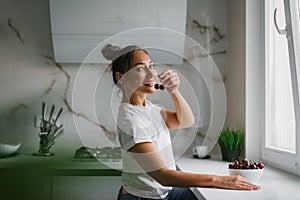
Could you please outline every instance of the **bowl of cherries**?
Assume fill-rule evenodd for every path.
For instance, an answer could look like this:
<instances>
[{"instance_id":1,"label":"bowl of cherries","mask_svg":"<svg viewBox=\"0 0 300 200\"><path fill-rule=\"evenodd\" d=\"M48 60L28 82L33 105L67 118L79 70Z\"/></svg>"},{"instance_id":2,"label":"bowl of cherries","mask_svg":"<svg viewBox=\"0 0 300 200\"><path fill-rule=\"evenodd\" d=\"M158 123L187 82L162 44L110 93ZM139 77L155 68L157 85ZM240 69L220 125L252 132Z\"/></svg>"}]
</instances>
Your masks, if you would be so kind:
<instances>
[{"instance_id":1,"label":"bowl of cherries","mask_svg":"<svg viewBox=\"0 0 300 200\"><path fill-rule=\"evenodd\" d=\"M229 164L228 166L228 170L230 175L239 175L245 178L251 182L257 182L260 178L263 172L264 168L264 164L261 162L252 162L244 158L239 158L238 160L234 160L234 162Z\"/></svg>"}]
</instances>

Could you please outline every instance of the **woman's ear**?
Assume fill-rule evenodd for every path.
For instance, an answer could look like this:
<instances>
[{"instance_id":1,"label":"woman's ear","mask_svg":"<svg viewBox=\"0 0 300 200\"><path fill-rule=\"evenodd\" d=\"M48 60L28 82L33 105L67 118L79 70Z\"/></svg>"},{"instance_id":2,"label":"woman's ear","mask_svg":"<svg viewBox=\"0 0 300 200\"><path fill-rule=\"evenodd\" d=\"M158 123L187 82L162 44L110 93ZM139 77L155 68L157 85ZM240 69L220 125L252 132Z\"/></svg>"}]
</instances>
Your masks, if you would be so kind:
<instances>
[{"instance_id":1,"label":"woman's ear","mask_svg":"<svg viewBox=\"0 0 300 200\"><path fill-rule=\"evenodd\" d=\"M115 77L118 83L121 83L121 78L123 74L119 72L116 72Z\"/></svg>"}]
</instances>

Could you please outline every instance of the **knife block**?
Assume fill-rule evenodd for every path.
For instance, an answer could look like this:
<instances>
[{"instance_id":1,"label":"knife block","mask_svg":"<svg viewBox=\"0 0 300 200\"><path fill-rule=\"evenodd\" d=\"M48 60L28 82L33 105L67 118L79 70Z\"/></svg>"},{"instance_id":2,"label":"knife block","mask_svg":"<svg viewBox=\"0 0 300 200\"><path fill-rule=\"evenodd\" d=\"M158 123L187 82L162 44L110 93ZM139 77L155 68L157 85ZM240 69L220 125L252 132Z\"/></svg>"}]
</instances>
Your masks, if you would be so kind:
<instances>
[{"instance_id":1,"label":"knife block","mask_svg":"<svg viewBox=\"0 0 300 200\"><path fill-rule=\"evenodd\" d=\"M52 156L55 154L50 152L50 148L55 144L54 140L62 135L64 131L63 129L63 125L58 122L59 117L61 116L63 112L63 108L60 108L56 113L55 110L55 105L52 105L52 106L48 115L47 114L47 106L43 101L42 106L42 113L41 118L38 122L36 116L34 117L35 123L35 127L36 127L40 128L39 137L40 137L39 148L38 152L32 154L35 156Z\"/></svg>"},{"instance_id":2,"label":"knife block","mask_svg":"<svg viewBox=\"0 0 300 200\"><path fill-rule=\"evenodd\" d=\"M52 156L56 154L50 152L50 149L53 144L54 144L54 140L50 141L47 138L47 133L40 133L39 136L40 134L40 139L39 148L38 152L33 153L34 156Z\"/></svg>"}]
</instances>

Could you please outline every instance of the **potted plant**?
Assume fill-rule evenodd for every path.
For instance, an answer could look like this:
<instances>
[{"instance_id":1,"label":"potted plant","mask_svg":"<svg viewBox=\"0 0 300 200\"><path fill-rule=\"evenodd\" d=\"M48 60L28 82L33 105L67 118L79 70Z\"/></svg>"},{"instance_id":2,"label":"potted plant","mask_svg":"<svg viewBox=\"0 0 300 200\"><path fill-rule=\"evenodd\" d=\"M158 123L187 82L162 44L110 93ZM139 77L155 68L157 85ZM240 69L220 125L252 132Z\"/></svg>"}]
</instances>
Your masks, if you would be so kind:
<instances>
[{"instance_id":1,"label":"potted plant","mask_svg":"<svg viewBox=\"0 0 300 200\"><path fill-rule=\"evenodd\" d=\"M231 161L239 158L241 153L242 137L242 131L239 129L235 130L230 128L227 128L223 130L219 136L217 141L221 148L222 155L222 159L225 161Z\"/></svg>"}]
</instances>

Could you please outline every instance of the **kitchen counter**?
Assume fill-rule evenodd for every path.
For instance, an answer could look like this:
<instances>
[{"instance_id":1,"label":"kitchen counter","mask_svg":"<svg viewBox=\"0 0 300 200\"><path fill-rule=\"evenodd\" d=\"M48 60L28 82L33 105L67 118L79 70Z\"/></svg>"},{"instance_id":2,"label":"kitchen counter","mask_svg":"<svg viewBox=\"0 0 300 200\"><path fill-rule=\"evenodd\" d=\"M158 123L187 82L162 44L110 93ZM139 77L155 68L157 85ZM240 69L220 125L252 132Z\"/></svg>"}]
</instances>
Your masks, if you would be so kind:
<instances>
[{"instance_id":1,"label":"kitchen counter","mask_svg":"<svg viewBox=\"0 0 300 200\"><path fill-rule=\"evenodd\" d=\"M240 199L245 200L249 199L262 200L278 200L287 199L291 200L295 199L299 199L300 177L295 176L291 174L276 169L266 165L263 174L260 180L256 184L261 186L261 189L256 191L247 191L231 190L211 188L191 188L192 190L199 199L207 199L211 200L218 199ZM226 162L211 158L212 159L196 159L189 156L183 156L176 162L179 169L187 172L208 174L227 175L228 162Z\"/></svg>"},{"instance_id":2,"label":"kitchen counter","mask_svg":"<svg viewBox=\"0 0 300 200\"><path fill-rule=\"evenodd\" d=\"M40 157L22 154L17 154L10 157L0 159L0 173L2 178L7 177L10 181L12 173L17 180L26 180L27 176L38 175L43 175L44 178L50 177L44 180L46 186L43 188L48 188L50 198L54 194L58 193L54 191L60 191L57 186L62 180L69 181L69 185L77 180L81 183L85 179L75 179L78 177L88 176L92 178L87 181L91 182L95 179L92 177L103 177L102 180L109 180L116 185L115 191L118 189L119 185L122 166L122 162L100 162L96 160L84 159L76 159L65 157L59 157L55 156L47 157ZM231 190L212 188L191 188L199 199L207 199L211 200L218 199L227 199L226 197L233 199L241 199L245 200L250 199L264 200L268 199L277 200L287 199L291 200L299 198L295 196L299 193L300 183L300 177L295 176L271 167L267 165L260 180L256 183L261 186L261 189L257 191L245 191ZM191 156L185 155L176 161L176 163L178 168L182 171L197 173L208 174L227 175L228 162L220 161L220 159L213 156L211 159L196 159ZM118 177L117 180L104 178L106 177ZM40 196L44 196L45 192L40 192ZM75 177L69 180L67 177ZM40 178L39 181L35 181L36 183L40 183ZM22 178L18 176L22 174ZM82 188L81 184L79 188Z\"/></svg>"},{"instance_id":3,"label":"kitchen counter","mask_svg":"<svg viewBox=\"0 0 300 200\"><path fill-rule=\"evenodd\" d=\"M30 172L31 174L35 174L53 176L121 176L122 162L120 161L115 161L101 162L97 160L91 159L75 159L71 157L63 157L51 156L47 157L43 156L35 156L23 154L17 154L10 157L2 158L0 160L0 172L10 172L14 173L18 172L22 173L26 172Z\"/></svg>"}]
</instances>

